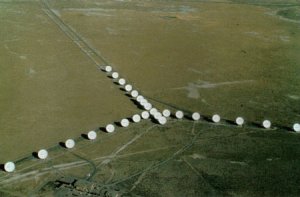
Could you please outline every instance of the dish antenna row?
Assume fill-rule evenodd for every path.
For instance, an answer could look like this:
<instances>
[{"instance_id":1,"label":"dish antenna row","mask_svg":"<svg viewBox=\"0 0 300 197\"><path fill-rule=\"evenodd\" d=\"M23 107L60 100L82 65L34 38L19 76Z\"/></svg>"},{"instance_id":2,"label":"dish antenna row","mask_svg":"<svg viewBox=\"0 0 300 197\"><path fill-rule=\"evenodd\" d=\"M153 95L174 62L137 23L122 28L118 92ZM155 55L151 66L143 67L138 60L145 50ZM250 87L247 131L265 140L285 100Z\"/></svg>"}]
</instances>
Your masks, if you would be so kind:
<instances>
[{"instance_id":1,"label":"dish antenna row","mask_svg":"<svg viewBox=\"0 0 300 197\"><path fill-rule=\"evenodd\" d=\"M4 170L7 172L13 172L15 169L15 163L11 161L9 161L4 164ZM42 149L37 152L37 157L42 160L45 160L48 156L48 152L46 149ZM64 142L64 145L67 149L71 149L75 147L75 142L73 139L69 139ZM94 131L89 131L87 135L88 139L91 140L95 140L97 137L97 133ZM110 124L106 126L106 128L108 132L113 132L114 130L114 126ZM116 72L114 72L110 75L113 79L117 79L119 76L120 75ZM110 66L106 66L104 69L105 71L109 73L112 71L112 67ZM124 85L126 82L126 80L122 78L117 82L121 85Z\"/></svg>"},{"instance_id":2,"label":"dish antenna row","mask_svg":"<svg viewBox=\"0 0 300 197\"><path fill-rule=\"evenodd\" d=\"M262 127L266 129L270 129L272 126L272 124L270 120L264 120L261 125ZM243 126L245 123L245 121L243 117L237 117L235 120L235 124L239 126ZM221 119L220 115L216 114L215 114L211 117L211 121L215 123L220 123ZM184 116L184 112L180 110L179 110L175 112L175 117L178 119L182 119ZM201 118L200 113L196 112L194 112L191 117L194 121L198 121ZM295 123L292 127L292 128L295 132L300 133L300 125L299 123ZM169 112L165 112L168 114L169 114Z\"/></svg>"},{"instance_id":3,"label":"dish antenna row","mask_svg":"<svg viewBox=\"0 0 300 197\"><path fill-rule=\"evenodd\" d=\"M132 84L126 84L126 80L123 78L119 78L118 72L112 72L112 66L105 66L104 71L111 74L112 79L119 79L118 82L119 85L124 86L125 91L131 95L145 110L140 115L138 114L133 115L131 119L133 122L137 123L141 121L141 119L149 119L151 115L159 124L163 125L167 123L167 118L171 116L171 110L165 109L161 112L154 108L152 104L146 99L136 90L133 90ZM11 172L15 171L15 162L9 161L4 164L4 170L7 172ZM39 159L44 160L48 157L48 152L45 148L38 151L37 156ZM75 141L72 139L68 139L63 143L67 149L71 149L75 147ZM94 131L89 131L86 137L90 140L95 140L97 137L97 133ZM261 125L266 129L270 129L272 124L270 120L264 120ZM178 119L184 119L184 112L180 110L177 110L174 115ZM245 121L242 117L237 117L235 121L236 125L240 126L244 125ZM112 124L108 124L105 128L108 133L111 133L115 131L115 126ZM214 114L211 119L215 123L220 123L221 119L220 115ZM128 127L130 123L128 119L123 118L120 123L122 127ZM200 120L201 116L199 112L194 112L191 117L195 121ZM300 124L296 122L293 126L293 130L298 133L300 133Z\"/></svg>"},{"instance_id":4,"label":"dish antenna row","mask_svg":"<svg viewBox=\"0 0 300 197\"><path fill-rule=\"evenodd\" d=\"M137 123L141 121L141 119L149 119L151 114L154 118L154 119L158 121L158 123L162 125L166 124L167 120L167 118L171 116L171 111L167 109L164 109L161 114L156 108L151 108L150 110L146 110L141 113L141 115L137 114L133 115L131 119L132 119L132 121ZM9 161L4 164L4 170L7 172L14 172L16 167L14 162L10 161ZM46 149L42 149L37 152L37 157L42 160L43 160L47 159L48 155L48 151ZM67 139L64 143L64 144L67 149L71 149L75 147L75 141L72 139ZM97 137L97 133L94 131L89 131L86 137L90 140L95 140ZM264 120L262 123L262 127L266 129L270 129L272 125L271 121L269 120ZM235 121L236 125L240 126L244 126L245 120L241 117L237 117ZM184 117L184 112L180 110L179 110L175 112L174 116L178 119L183 119ZM216 114L214 114L211 119L213 123L218 123L222 120L221 119L220 115ZM197 121L201 119L201 116L199 112L194 112L191 117L194 121ZM109 133L114 132L115 128L116 127L112 124L108 124L106 127L106 131ZM125 118L123 119L122 119L120 123L122 127L128 127L129 125L129 120ZM292 128L295 132L300 133L300 125L299 123L295 123ZM142 101L141 98L140 101Z\"/></svg>"},{"instance_id":5,"label":"dish antenna row","mask_svg":"<svg viewBox=\"0 0 300 197\"><path fill-rule=\"evenodd\" d=\"M141 114L136 114L131 117L132 122L137 123L141 121L141 119L149 119L151 115L159 124L163 125L167 123L167 119L170 115L171 114L169 110L165 111L161 113L155 108L153 106L149 101L136 90L135 90L131 84L126 84L126 80L122 78L118 79L118 84L124 87L124 90L133 98L138 102L140 106L144 108L145 112L144 110ZM105 66L105 71L110 74L113 79L117 79L120 75L116 72L113 72L112 67L110 66ZM128 127L130 123L128 119L122 119L120 123L121 127ZM113 125L107 125L106 130L108 132L113 132L114 130Z\"/></svg>"},{"instance_id":6,"label":"dish antenna row","mask_svg":"<svg viewBox=\"0 0 300 197\"><path fill-rule=\"evenodd\" d=\"M36 155L38 159L43 160L47 159L49 154L47 150L45 149L40 149L37 153ZM11 161L9 161L4 164L4 170L7 172L11 172L15 171L16 167L15 168L15 163ZM64 143L65 148L70 149L74 148L75 146L75 141L72 139L67 139ZM95 140L97 137L97 133L94 131L89 131L87 135L87 138L90 140Z\"/></svg>"},{"instance_id":7,"label":"dish antenna row","mask_svg":"<svg viewBox=\"0 0 300 197\"><path fill-rule=\"evenodd\" d=\"M167 122L166 118L170 116L171 112L167 109L163 110L163 113L159 112L156 108L153 108L152 104L146 99L141 95L140 96L138 91L133 89L132 85L128 84L126 84L126 80L122 78L118 81L119 85L125 86L124 88L126 92L130 93L131 96L136 99L139 104L146 110L150 112L150 113L154 118L159 123L163 125ZM105 71L109 73L111 72L113 73L111 75L113 79L117 79L120 75L116 72L112 72L112 68L111 66L105 66ZM266 129L270 129L272 125L271 121L269 120L264 120L262 123L262 127ZM245 121L243 117L237 117L235 121L236 125L240 126L244 126ZM218 123L222 120L221 119L220 115L216 114L214 114L211 119L213 123ZM184 118L184 112L180 110L179 110L175 112L175 118L180 119ZM198 121L201 117L199 112L194 112L191 117L194 121ZM300 133L300 124L296 122L293 126L293 130ZM132 118L134 122L139 122L140 118L137 117L139 116L136 116ZM144 117L149 118L146 113L144 113ZM125 123L123 124L120 125L128 126L127 122Z\"/></svg>"},{"instance_id":8,"label":"dish antenna row","mask_svg":"<svg viewBox=\"0 0 300 197\"><path fill-rule=\"evenodd\" d=\"M119 73L114 71L113 70L111 66L107 65L108 66L105 66L103 70L108 73L110 77L116 80L118 79L118 81L117 83L121 86L123 86L124 90L133 98L137 100L137 101L144 109L148 111L152 108L152 104L146 99L138 92L138 90L133 89L133 87L131 84L127 83L126 79L122 78L119 78ZM121 126L125 127L129 126L129 121L127 121L124 119L122 120L121 121ZM138 122L140 121L137 115L134 117L132 117L133 122ZM113 131L112 126L110 126L110 131L114 132Z\"/></svg>"},{"instance_id":9,"label":"dish antenna row","mask_svg":"<svg viewBox=\"0 0 300 197\"><path fill-rule=\"evenodd\" d=\"M119 73L117 72L113 72L112 66L106 65L103 70L108 73L111 78L116 79L114 80L118 79L118 84L121 86L123 86L124 90L132 97L136 99L138 102L142 102L144 104L140 104L147 110L149 110L152 108L152 104L151 104L142 96L138 94L140 93L136 90L134 90L132 85L128 83L127 83L126 79L122 78L119 78ZM144 111L140 114L135 114L131 117L131 121L135 123L137 123L141 121L141 119L148 119L149 117L149 113L146 111ZM112 124L108 124L107 126L106 124L105 130L109 133L111 133L115 131L115 126ZM129 119L125 118L120 121L120 125L123 127L128 127L130 123Z\"/></svg>"},{"instance_id":10,"label":"dish antenna row","mask_svg":"<svg viewBox=\"0 0 300 197\"><path fill-rule=\"evenodd\" d=\"M170 115L170 111L169 110L165 110L162 112L161 112L154 107L153 106L144 96L140 95L139 95L137 91L134 90L131 92L131 96L136 99L136 100L139 104L139 105L145 109L146 110L141 113L141 117L144 119L149 119L151 115L155 120L155 121L162 125L165 125L167 122L167 117L171 116Z\"/></svg>"}]
</instances>

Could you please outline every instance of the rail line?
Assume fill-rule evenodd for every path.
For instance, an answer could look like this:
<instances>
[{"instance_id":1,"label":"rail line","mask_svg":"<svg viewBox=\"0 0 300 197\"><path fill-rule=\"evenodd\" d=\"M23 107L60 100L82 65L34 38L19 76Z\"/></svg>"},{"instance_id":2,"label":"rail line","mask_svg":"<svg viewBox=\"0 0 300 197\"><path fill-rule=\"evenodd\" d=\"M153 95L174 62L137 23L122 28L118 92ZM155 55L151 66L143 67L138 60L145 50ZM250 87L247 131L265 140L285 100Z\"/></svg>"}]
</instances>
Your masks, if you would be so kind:
<instances>
[{"instance_id":1,"label":"rail line","mask_svg":"<svg viewBox=\"0 0 300 197\"><path fill-rule=\"evenodd\" d=\"M81 51L87 55L96 65L100 70L101 66L101 65L105 64L106 65L110 63L95 49L84 40L73 28L68 25L54 12L52 10L49 5L47 0L41 0L42 5L44 9L43 10L50 19L61 29L63 33L67 36L79 47Z\"/></svg>"}]
</instances>

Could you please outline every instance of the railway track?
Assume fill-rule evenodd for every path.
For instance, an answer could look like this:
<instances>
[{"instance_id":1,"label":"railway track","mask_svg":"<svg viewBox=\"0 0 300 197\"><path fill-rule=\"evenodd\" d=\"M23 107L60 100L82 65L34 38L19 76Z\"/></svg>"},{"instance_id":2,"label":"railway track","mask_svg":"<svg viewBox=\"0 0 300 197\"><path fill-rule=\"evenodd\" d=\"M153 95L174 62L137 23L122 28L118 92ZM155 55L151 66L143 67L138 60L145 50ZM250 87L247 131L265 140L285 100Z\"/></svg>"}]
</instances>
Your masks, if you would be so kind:
<instances>
[{"instance_id":1,"label":"railway track","mask_svg":"<svg viewBox=\"0 0 300 197\"><path fill-rule=\"evenodd\" d=\"M100 70L102 65L108 65L109 63L100 53L84 40L84 38L80 35L71 27L64 22L50 7L47 0L41 0L41 5L42 3L43 10L50 19L61 29L63 33L67 36L79 47L81 51L89 57L96 65Z\"/></svg>"}]
</instances>

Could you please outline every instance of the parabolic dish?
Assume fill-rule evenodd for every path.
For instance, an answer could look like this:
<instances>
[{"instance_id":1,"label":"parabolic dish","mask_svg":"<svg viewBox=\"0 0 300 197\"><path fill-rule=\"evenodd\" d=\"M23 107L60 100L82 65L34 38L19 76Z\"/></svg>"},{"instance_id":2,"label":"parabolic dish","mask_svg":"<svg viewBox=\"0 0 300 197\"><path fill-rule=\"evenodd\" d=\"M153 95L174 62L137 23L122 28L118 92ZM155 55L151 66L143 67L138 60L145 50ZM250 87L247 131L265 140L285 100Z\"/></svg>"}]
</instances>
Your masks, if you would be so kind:
<instances>
[{"instance_id":1,"label":"parabolic dish","mask_svg":"<svg viewBox=\"0 0 300 197\"><path fill-rule=\"evenodd\" d=\"M114 125L110 124L109 123L106 127L106 131L109 133L110 133L114 132L115 128Z\"/></svg>"},{"instance_id":2,"label":"parabolic dish","mask_svg":"<svg viewBox=\"0 0 300 197\"><path fill-rule=\"evenodd\" d=\"M164 109L162 113L164 115L162 116L169 117L171 114L170 110L166 109Z\"/></svg>"},{"instance_id":3,"label":"parabolic dish","mask_svg":"<svg viewBox=\"0 0 300 197\"><path fill-rule=\"evenodd\" d=\"M139 94L137 90L133 90L131 93L131 96L135 98L139 95Z\"/></svg>"},{"instance_id":4,"label":"parabolic dish","mask_svg":"<svg viewBox=\"0 0 300 197\"><path fill-rule=\"evenodd\" d=\"M38 151L38 158L42 159L46 159L48 156L48 151L44 149L42 149Z\"/></svg>"},{"instance_id":5,"label":"parabolic dish","mask_svg":"<svg viewBox=\"0 0 300 197\"><path fill-rule=\"evenodd\" d=\"M122 127L128 127L129 125L129 120L127 119L122 119L120 123Z\"/></svg>"},{"instance_id":6,"label":"parabolic dish","mask_svg":"<svg viewBox=\"0 0 300 197\"><path fill-rule=\"evenodd\" d=\"M97 133L94 131L89 131L87 137L88 135L88 139L93 140L95 140L97 137Z\"/></svg>"},{"instance_id":7,"label":"parabolic dish","mask_svg":"<svg viewBox=\"0 0 300 197\"><path fill-rule=\"evenodd\" d=\"M216 123L220 122L221 118L220 115L216 114L212 116L212 121Z\"/></svg>"},{"instance_id":8,"label":"parabolic dish","mask_svg":"<svg viewBox=\"0 0 300 197\"><path fill-rule=\"evenodd\" d=\"M7 172L13 172L15 169L15 164L13 162L9 161L10 162L6 162L4 166L4 170Z\"/></svg>"},{"instance_id":9,"label":"parabolic dish","mask_svg":"<svg viewBox=\"0 0 300 197\"><path fill-rule=\"evenodd\" d=\"M143 111L141 114L141 115L143 119L147 119L151 116L150 115L148 111Z\"/></svg>"},{"instance_id":10,"label":"parabolic dish","mask_svg":"<svg viewBox=\"0 0 300 197\"><path fill-rule=\"evenodd\" d=\"M71 149L72 147L73 149L75 145L75 141L73 139L69 139L65 141L65 144L66 148Z\"/></svg>"},{"instance_id":11,"label":"parabolic dish","mask_svg":"<svg viewBox=\"0 0 300 197\"><path fill-rule=\"evenodd\" d=\"M133 122L138 123L136 122L140 122L141 118L139 114L135 114L135 116L134 114L132 118Z\"/></svg>"},{"instance_id":12,"label":"parabolic dish","mask_svg":"<svg viewBox=\"0 0 300 197\"><path fill-rule=\"evenodd\" d=\"M175 115L177 119L182 119L184 115L184 113L183 112L179 110L180 111L176 111Z\"/></svg>"},{"instance_id":13,"label":"parabolic dish","mask_svg":"<svg viewBox=\"0 0 300 197\"><path fill-rule=\"evenodd\" d=\"M244 123L244 119L241 117L237 117L236 120L236 124L240 126L242 126Z\"/></svg>"},{"instance_id":14,"label":"parabolic dish","mask_svg":"<svg viewBox=\"0 0 300 197\"><path fill-rule=\"evenodd\" d=\"M269 129L271 126L271 122L268 120L264 120L262 124L264 128Z\"/></svg>"},{"instance_id":15,"label":"parabolic dish","mask_svg":"<svg viewBox=\"0 0 300 197\"><path fill-rule=\"evenodd\" d=\"M113 72L112 74L112 78L115 79L117 79L119 77L119 73L117 72Z\"/></svg>"},{"instance_id":16,"label":"parabolic dish","mask_svg":"<svg viewBox=\"0 0 300 197\"><path fill-rule=\"evenodd\" d=\"M132 89L132 85L128 84L125 86L125 90L128 92L130 92Z\"/></svg>"},{"instance_id":17,"label":"parabolic dish","mask_svg":"<svg viewBox=\"0 0 300 197\"><path fill-rule=\"evenodd\" d=\"M107 72L111 72L112 71L112 67L110 66L105 66L105 71Z\"/></svg>"},{"instance_id":18,"label":"parabolic dish","mask_svg":"<svg viewBox=\"0 0 300 197\"><path fill-rule=\"evenodd\" d=\"M125 85L126 81L124 78L120 78L118 82L119 84L120 85Z\"/></svg>"},{"instance_id":19,"label":"parabolic dish","mask_svg":"<svg viewBox=\"0 0 300 197\"><path fill-rule=\"evenodd\" d=\"M195 121L200 119L200 114L198 112L194 112L192 115L192 119L195 120Z\"/></svg>"},{"instance_id":20,"label":"parabolic dish","mask_svg":"<svg viewBox=\"0 0 300 197\"><path fill-rule=\"evenodd\" d=\"M164 125L165 125L167 121L166 117L162 116L158 119L159 124Z\"/></svg>"},{"instance_id":21,"label":"parabolic dish","mask_svg":"<svg viewBox=\"0 0 300 197\"><path fill-rule=\"evenodd\" d=\"M295 123L293 126L294 131L298 133L300 132L300 124L299 123Z\"/></svg>"}]
</instances>

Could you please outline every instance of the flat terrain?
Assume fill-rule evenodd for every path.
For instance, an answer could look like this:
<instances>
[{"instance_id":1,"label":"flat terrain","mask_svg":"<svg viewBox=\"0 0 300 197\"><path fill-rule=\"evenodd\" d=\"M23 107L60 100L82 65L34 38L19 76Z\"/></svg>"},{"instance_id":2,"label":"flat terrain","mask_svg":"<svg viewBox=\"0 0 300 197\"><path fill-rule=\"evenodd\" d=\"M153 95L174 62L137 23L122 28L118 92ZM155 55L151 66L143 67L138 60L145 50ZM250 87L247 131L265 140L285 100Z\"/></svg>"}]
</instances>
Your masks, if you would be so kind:
<instances>
[{"instance_id":1,"label":"flat terrain","mask_svg":"<svg viewBox=\"0 0 300 197\"><path fill-rule=\"evenodd\" d=\"M1 69L0 76L0 129L1 133L0 154L0 163L15 159L30 152L36 151L43 147L48 147L60 141L75 137L84 132L131 115L137 111L132 102L122 94L118 87L111 82L95 65L80 49L74 42L67 37L45 13L38 2L17 2L0 2L1 26L6 27L1 29L0 65Z\"/></svg>"},{"instance_id":2,"label":"flat terrain","mask_svg":"<svg viewBox=\"0 0 300 197\"><path fill-rule=\"evenodd\" d=\"M221 1L103 1L91 0L81 1L47 0L38 1L0 0L0 69L0 164L10 160L16 162L16 171L12 173L0 172L0 196L104 196L103 190L114 196L300 196L300 190L300 136L290 130L293 124L300 121L300 70L300 50L299 1L253 1L249 0ZM169 117L167 125L161 126L150 120L144 120L140 123L132 124L127 128L122 128L115 122L141 111L124 91L100 69L108 63L159 109L183 110L188 117L193 111L198 111L205 117L196 122L186 118L179 120ZM48 148L49 158L43 161L37 159L31 154L42 148ZM76 147L70 151L58 144L68 138L76 139ZM98 132L98 139L92 142L80 135L94 129ZM116 124L116 133L107 133L98 128L110 123ZM236 127L233 122L238 115L246 118L246 126ZM270 119L274 126L269 131L258 126L265 119ZM214 124L209 120L213 113L221 114L222 123Z\"/></svg>"},{"instance_id":3,"label":"flat terrain","mask_svg":"<svg viewBox=\"0 0 300 197\"><path fill-rule=\"evenodd\" d=\"M144 3L128 2L124 3L112 2L97 3L93 0L88 4L75 4L70 6L53 1L53 7L57 8L61 18L75 29L99 50L119 70L150 98L184 108L190 111L199 111L204 114L220 113L223 117L234 119L238 114L252 121L259 121L264 118L269 118L276 122L289 125L299 118L299 103L300 95L299 66L300 58L298 54L300 43L299 23L281 20L273 9L244 4L217 3L179 2L152 2Z\"/></svg>"}]
</instances>

